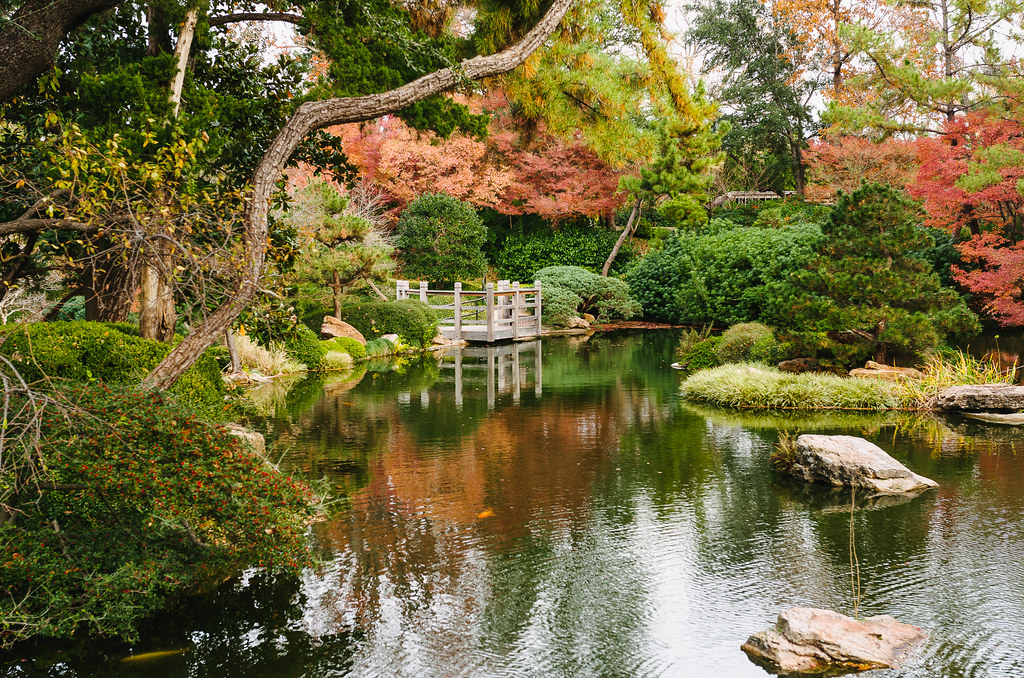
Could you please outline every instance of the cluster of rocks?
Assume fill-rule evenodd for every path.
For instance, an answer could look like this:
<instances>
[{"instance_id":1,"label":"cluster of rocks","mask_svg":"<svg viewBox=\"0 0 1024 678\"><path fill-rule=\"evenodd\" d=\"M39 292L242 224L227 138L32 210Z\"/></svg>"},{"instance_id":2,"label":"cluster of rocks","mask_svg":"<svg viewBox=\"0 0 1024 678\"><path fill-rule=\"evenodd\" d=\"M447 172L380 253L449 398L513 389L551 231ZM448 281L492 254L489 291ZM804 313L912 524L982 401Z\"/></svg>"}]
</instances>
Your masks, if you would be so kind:
<instances>
[{"instance_id":1,"label":"cluster of rocks","mask_svg":"<svg viewBox=\"0 0 1024 678\"><path fill-rule=\"evenodd\" d=\"M886 614L859 620L829 610L795 607L780 613L776 627L752 635L741 647L752 660L773 672L785 674L898 667L928 635L920 628L899 622ZM786 472L806 482L863 490L863 499L882 496L910 496L938 486L934 481L916 474L876 445L857 436L804 435L798 437L793 445L786 450Z\"/></svg>"}]
</instances>

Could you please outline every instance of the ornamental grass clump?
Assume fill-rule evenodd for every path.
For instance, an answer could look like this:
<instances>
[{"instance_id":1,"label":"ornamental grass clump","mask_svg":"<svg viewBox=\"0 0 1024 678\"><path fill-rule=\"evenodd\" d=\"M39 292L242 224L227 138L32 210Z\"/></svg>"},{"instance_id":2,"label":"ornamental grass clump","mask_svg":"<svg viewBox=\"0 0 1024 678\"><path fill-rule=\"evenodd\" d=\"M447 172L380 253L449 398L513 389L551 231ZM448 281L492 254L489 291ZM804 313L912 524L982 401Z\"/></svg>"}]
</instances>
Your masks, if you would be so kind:
<instances>
[{"instance_id":1,"label":"ornamental grass clump","mask_svg":"<svg viewBox=\"0 0 1024 678\"><path fill-rule=\"evenodd\" d=\"M998 364L987 360L978 360L964 353L960 350L939 352L929 357L922 371L923 377L919 380L902 382L897 385L900 396L909 406L925 407L930 399L946 388L961 385L1002 384L1016 384L1017 369L1002 370Z\"/></svg>"},{"instance_id":2,"label":"ornamental grass clump","mask_svg":"<svg viewBox=\"0 0 1024 678\"><path fill-rule=\"evenodd\" d=\"M689 399L718 406L737 408L820 409L857 409L882 410L900 408L904 403L892 383L874 379L855 379L815 373L791 374L759 364L742 363L727 365L699 372L686 379L681 386L682 394Z\"/></svg>"}]
</instances>

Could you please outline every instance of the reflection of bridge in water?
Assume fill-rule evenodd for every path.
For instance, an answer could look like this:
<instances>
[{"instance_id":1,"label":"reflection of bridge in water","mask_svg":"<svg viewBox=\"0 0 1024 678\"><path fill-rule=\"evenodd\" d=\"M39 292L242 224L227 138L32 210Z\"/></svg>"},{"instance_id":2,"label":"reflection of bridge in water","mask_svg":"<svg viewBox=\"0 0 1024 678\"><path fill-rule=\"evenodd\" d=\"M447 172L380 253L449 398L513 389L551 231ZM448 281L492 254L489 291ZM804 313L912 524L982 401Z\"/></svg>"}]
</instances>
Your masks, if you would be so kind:
<instances>
[{"instance_id":1,"label":"reflection of bridge in water","mask_svg":"<svg viewBox=\"0 0 1024 678\"><path fill-rule=\"evenodd\" d=\"M522 392L531 390L538 398L542 392L542 349L540 340L496 345L455 347L441 354L442 380L448 381L448 374L454 373L455 397L456 408L462 409L464 386L486 387L487 409L493 409L499 395L511 395L513 403L519 404Z\"/></svg>"}]
</instances>

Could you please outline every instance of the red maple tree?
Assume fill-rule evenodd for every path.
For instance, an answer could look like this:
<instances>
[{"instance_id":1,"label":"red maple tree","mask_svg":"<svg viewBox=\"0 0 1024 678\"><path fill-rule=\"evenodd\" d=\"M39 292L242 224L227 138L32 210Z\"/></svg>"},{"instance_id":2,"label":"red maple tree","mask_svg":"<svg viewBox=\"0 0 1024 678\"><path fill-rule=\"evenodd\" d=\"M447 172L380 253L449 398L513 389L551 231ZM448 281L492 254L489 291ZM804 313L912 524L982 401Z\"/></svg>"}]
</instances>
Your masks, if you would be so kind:
<instances>
[{"instance_id":1,"label":"red maple tree","mask_svg":"<svg viewBox=\"0 0 1024 678\"><path fill-rule=\"evenodd\" d=\"M962 257L972 268L953 267L954 279L985 301L985 308L1004 326L1024 326L1024 210L1024 129L1022 109L974 111L947 123L943 135L917 141L921 166L916 178L908 187L911 194L923 201L929 225L948 229L958 235L971 235L957 246Z\"/></svg>"}]
</instances>

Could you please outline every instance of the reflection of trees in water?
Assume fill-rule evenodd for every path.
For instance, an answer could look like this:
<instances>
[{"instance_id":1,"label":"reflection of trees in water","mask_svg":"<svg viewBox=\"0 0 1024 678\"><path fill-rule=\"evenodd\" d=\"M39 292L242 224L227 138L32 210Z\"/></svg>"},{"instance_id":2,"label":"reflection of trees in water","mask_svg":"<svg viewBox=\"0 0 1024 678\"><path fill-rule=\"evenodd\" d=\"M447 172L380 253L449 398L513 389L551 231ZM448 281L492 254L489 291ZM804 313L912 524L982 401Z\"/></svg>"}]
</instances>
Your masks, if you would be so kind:
<instances>
[{"instance_id":1,"label":"reflection of trees in water","mask_svg":"<svg viewBox=\"0 0 1024 678\"><path fill-rule=\"evenodd\" d=\"M500 648L506 639L529 635L534 639L518 648L535 647L543 656L523 656L523 674L568 673L581 662L635 653L645 620L629 611L642 609L643 588L636 558L614 544L624 537L619 529L626 517L593 516L591 490L595 477L607 472L617 455L619 438L630 424L654 425L671 414L667 404L679 381L666 367L672 343L665 340L656 375L622 362L618 373L604 382L599 397L578 397L565 382L548 390L548 374L561 360L575 361L576 373L586 369L577 359L583 347L567 347L556 341L545 341L544 395L524 394L522 405L486 411L466 399L462 412L471 424L445 436L443 423L405 425L410 420L435 415L454 426L464 420L452 414L454 389L445 383L435 384L422 399L415 391L397 407L403 426L392 431L388 453L371 460L371 484L354 498L352 510L325 527L324 539L350 567L340 567L331 588L345 592L343 600L334 601L361 619L366 632L382 636L368 643L362 666L383 667L410 660L412 650L450 665L451 653L484 657L473 645L485 636L505 668L510 660ZM584 351L607 371L615 353L606 356L600 340ZM640 391L647 378L664 382L661 389ZM603 554L600 563L579 561L597 550ZM477 518L484 509L493 509L493 518ZM595 528L595 520L607 520L607 528Z\"/></svg>"}]
</instances>

